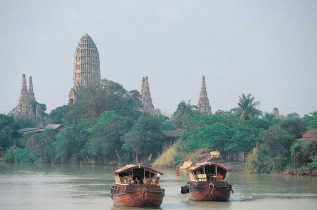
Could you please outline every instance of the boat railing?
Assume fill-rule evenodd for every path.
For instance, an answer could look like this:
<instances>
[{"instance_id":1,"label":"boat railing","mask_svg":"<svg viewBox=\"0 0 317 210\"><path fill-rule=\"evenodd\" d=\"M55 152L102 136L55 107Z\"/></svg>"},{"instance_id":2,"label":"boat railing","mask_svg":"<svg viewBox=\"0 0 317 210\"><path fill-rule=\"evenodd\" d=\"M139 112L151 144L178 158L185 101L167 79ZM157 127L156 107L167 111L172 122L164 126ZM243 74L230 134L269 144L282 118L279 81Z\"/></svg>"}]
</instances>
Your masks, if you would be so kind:
<instances>
[{"instance_id":1,"label":"boat railing","mask_svg":"<svg viewBox=\"0 0 317 210\"><path fill-rule=\"evenodd\" d=\"M197 181L207 181L207 175L205 174L197 174L196 177Z\"/></svg>"}]
</instances>

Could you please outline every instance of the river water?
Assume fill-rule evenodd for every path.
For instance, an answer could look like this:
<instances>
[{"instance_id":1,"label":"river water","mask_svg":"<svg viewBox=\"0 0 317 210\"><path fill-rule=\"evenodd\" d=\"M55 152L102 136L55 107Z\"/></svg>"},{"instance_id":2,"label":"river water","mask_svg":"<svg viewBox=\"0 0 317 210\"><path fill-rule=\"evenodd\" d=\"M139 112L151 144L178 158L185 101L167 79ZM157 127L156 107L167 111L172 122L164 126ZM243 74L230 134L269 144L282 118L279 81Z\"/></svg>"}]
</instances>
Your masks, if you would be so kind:
<instances>
[{"instance_id":1,"label":"river water","mask_svg":"<svg viewBox=\"0 0 317 210\"><path fill-rule=\"evenodd\" d=\"M117 167L95 166L80 166L76 165L66 166L56 166L0 165L0 210L16 210L14 209L30 210L42 209L49 210L78 210L82 209L97 210L105 210L109 209L113 210L134 209L139 208L132 208L114 207L111 198L110 189L114 182L112 173ZM230 202L201 202L189 201L187 195L180 194L180 187L186 184L188 178L185 173L181 173L177 181L174 170L161 170L164 174L161 178L160 184L165 190L165 196L160 209L241 209L245 210L250 209L285 209L289 210L294 209L317 209L317 177L304 177L273 175L254 175L233 173L229 173L227 181L233 185L234 194L231 197Z\"/></svg>"}]
</instances>

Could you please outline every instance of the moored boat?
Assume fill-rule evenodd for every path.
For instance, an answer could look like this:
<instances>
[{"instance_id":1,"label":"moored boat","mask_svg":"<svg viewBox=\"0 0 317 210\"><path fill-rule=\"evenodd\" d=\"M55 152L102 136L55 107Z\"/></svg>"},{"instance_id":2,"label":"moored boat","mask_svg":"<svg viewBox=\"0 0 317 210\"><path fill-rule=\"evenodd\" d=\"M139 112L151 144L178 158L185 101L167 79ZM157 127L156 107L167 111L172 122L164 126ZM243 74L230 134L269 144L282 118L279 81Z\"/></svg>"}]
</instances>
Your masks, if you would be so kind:
<instances>
[{"instance_id":1,"label":"moored boat","mask_svg":"<svg viewBox=\"0 0 317 210\"><path fill-rule=\"evenodd\" d=\"M181 194L189 194L189 199L199 201L228 201L230 197L231 191L233 194L232 185L225 181L226 176L229 169L216 163L204 162L192 167L188 169L188 173L190 180L186 186L181 186Z\"/></svg>"},{"instance_id":2,"label":"moored boat","mask_svg":"<svg viewBox=\"0 0 317 210\"><path fill-rule=\"evenodd\" d=\"M165 194L165 190L160 187L159 184L160 175L164 175L163 174L151 168L140 165L127 165L119 169L114 172L115 184L111 189L112 199L115 206L143 207L160 207L162 201Z\"/></svg>"}]
</instances>

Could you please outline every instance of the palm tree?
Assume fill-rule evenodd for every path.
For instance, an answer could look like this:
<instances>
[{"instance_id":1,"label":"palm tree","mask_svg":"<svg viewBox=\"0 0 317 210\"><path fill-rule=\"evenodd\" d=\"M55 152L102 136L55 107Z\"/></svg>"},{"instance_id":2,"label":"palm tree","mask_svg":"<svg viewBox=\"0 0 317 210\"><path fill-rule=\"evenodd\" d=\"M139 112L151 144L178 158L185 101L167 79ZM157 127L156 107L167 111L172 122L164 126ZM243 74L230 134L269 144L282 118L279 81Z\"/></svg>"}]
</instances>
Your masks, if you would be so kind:
<instances>
[{"instance_id":1,"label":"palm tree","mask_svg":"<svg viewBox=\"0 0 317 210\"><path fill-rule=\"evenodd\" d=\"M174 112L173 117L174 124L178 126L179 127L185 128L184 123L189 120L189 118L196 116L198 114L197 107L198 106L192 105L190 103L190 99L187 104L185 101L183 101L178 104L177 110Z\"/></svg>"},{"instance_id":2,"label":"palm tree","mask_svg":"<svg viewBox=\"0 0 317 210\"><path fill-rule=\"evenodd\" d=\"M254 97L249 94L247 96L244 94L243 93L241 98L240 96L239 99L238 107L237 107L231 110L234 111L236 113L240 120L248 120L263 115L263 112L259 110L256 108L260 103L259 101L255 102L254 101Z\"/></svg>"}]
</instances>

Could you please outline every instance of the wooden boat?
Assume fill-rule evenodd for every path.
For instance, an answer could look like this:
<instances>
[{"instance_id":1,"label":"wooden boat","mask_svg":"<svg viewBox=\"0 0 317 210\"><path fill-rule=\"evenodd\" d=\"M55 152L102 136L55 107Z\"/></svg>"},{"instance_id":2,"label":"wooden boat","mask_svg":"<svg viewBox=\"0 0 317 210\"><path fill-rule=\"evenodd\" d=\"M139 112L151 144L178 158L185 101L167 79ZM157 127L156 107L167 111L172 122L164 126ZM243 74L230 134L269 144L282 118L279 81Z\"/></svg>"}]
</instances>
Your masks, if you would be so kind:
<instances>
[{"instance_id":1,"label":"wooden boat","mask_svg":"<svg viewBox=\"0 0 317 210\"><path fill-rule=\"evenodd\" d=\"M208 162L204 162L192 167L188 169L188 174L190 178L190 182L188 182L188 185L181 187L181 194L189 194L189 199L199 201L228 201L230 197L231 191L233 194L232 185L225 181L226 176L229 169L220 165L213 163Z\"/></svg>"},{"instance_id":2,"label":"wooden boat","mask_svg":"<svg viewBox=\"0 0 317 210\"><path fill-rule=\"evenodd\" d=\"M114 172L115 184L111 189L112 199L115 206L143 207L160 207L162 201L165 194L165 190L160 187L159 184L160 175L164 175L163 174L151 168L140 165L127 165L119 169Z\"/></svg>"}]
</instances>

